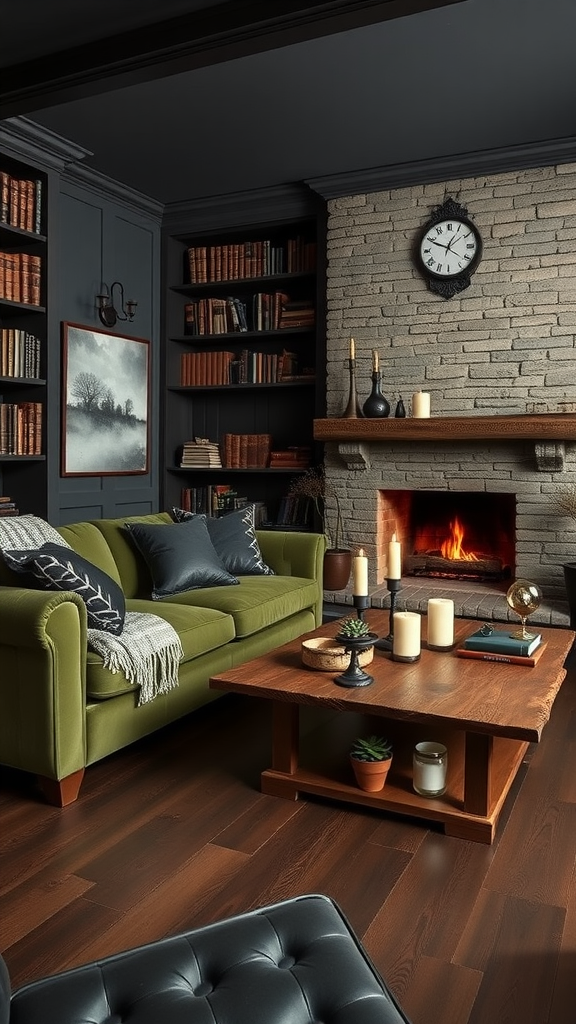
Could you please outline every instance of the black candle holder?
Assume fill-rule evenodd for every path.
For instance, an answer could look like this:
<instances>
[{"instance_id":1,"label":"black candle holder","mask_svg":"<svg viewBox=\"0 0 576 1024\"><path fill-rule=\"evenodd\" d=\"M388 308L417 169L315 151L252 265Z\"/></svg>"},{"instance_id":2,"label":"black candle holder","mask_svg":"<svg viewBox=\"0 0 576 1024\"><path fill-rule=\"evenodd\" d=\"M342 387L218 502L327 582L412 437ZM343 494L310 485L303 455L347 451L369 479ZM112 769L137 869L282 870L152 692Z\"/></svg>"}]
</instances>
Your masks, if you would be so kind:
<instances>
[{"instance_id":1,"label":"black candle holder","mask_svg":"<svg viewBox=\"0 0 576 1024\"><path fill-rule=\"evenodd\" d=\"M353 603L357 613L357 617L364 622L364 613L370 605L370 598L366 595L353 595Z\"/></svg>"},{"instance_id":2,"label":"black candle holder","mask_svg":"<svg viewBox=\"0 0 576 1024\"><path fill-rule=\"evenodd\" d=\"M361 687L369 685L374 681L374 677L365 672L359 665L358 656L360 652L375 644L378 634L370 633L362 637L349 637L338 634L335 639L345 650L350 652L350 661L346 670L341 674L335 677L334 682L338 685L346 687Z\"/></svg>"},{"instance_id":3,"label":"black candle holder","mask_svg":"<svg viewBox=\"0 0 576 1024\"><path fill-rule=\"evenodd\" d=\"M386 578L386 586L390 593L390 604L389 627L389 632L387 636L376 641L374 645L376 649L383 650L392 651L393 646L394 626L393 620L395 608L396 597L401 588L401 579L394 579Z\"/></svg>"},{"instance_id":4,"label":"black candle holder","mask_svg":"<svg viewBox=\"0 0 576 1024\"><path fill-rule=\"evenodd\" d=\"M349 396L347 405L342 418L362 418L363 415L358 398L356 383L355 359L351 357L348 361L349 367Z\"/></svg>"}]
</instances>

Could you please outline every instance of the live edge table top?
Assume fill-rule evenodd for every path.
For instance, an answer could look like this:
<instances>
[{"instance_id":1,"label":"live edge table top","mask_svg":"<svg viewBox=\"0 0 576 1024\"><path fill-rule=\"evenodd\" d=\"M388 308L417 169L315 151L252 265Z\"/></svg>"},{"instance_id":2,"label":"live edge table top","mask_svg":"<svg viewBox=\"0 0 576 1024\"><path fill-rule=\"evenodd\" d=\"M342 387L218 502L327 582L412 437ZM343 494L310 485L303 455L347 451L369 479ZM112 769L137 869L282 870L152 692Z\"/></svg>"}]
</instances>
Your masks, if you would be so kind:
<instances>
[{"instance_id":1,"label":"live edge table top","mask_svg":"<svg viewBox=\"0 0 576 1024\"><path fill-rule=\"evenodd\" d=\"M548 645L535 667L461 658L454 653L463 640L478 628L478 620L457 619L455 623L455 649L449 652L428 651L424 639L420 661L412 663L394 662L389 652L375 650L373 662L366 669L375 681L366 687L344 688L334 683L334 674L312 670L303 665L301 655L302 640L311 636L334 637L338 631L338 622L332 622L240 667L223 672L211 679L210 687L301 705L315 705L402 720L456 725L463 730L538 742L549 717L553 703L565 676L564 663L576 635L570 630L538 627ZM363 618L379 637L388 635L389 613L370 608ZM423 638L426 634L426 620L423 616ZM510 622L511 631L520 626Z\"/></svg>"}]
</instances>

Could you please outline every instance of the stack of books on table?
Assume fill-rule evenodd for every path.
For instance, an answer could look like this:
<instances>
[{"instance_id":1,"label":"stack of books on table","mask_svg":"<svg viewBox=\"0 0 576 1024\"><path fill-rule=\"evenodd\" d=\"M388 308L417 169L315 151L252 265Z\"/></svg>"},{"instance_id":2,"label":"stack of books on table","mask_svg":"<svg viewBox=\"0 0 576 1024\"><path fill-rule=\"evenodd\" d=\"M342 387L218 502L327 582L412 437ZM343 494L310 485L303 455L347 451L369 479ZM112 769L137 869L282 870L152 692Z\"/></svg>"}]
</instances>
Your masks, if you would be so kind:
<instances>
[{"instance_id":1,"label":"stack of books on table","mask_svg":"<svg viewBox=\"0 0 576 1024\"><path fill-rule=\"evenodd\" d=\"M202 438L196 438L192 441L188 441L183 444L180 468L201 468L205 469L218 468L222 468L222 461L218 444Z\"/></svg>"},{"instance_id":2,"label":"stack of books on table","mask_svg":"<svg viewBox=\"0 0 576 1024\"><path fill-rule=\"evenodd\" d=\"M541 634L533 634L531 639L520 639L514 635L518 631L512 626L505 629L488 628L482 627L470 635L456 652L458 656L488 661L524 665L531 667L535 665L542 655L546 646Z\"/></svg>"}]
</instances>

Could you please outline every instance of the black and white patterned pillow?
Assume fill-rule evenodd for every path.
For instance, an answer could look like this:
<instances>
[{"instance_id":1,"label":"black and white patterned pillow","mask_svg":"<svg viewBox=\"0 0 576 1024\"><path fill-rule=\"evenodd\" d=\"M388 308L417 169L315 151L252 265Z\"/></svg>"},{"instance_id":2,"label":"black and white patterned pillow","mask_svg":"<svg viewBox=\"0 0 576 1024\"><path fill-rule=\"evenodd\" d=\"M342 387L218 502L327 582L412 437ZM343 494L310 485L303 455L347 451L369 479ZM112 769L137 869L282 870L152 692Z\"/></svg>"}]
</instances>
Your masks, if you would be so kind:
<instances>
[{"instance_id":1,"label":"black and white patterned pillow","mask_svg":"<svg viewBox=\"0 0 576 1024\"><path fill-rule=\"evenodd\" d=\"M36 550L9 550L2 553L9 568L30 578L33 584L47 590L70 591L80 595L87 608L88 627L118 635L122 632L126 612L124 595L120 586L110 576L68 547L53 543L46 543Z\"/></svg>"},{"instance_id":2,"label":"black and white patterned pillow","mask_svg":"<svg viewBox=\"0 0 576 1024\"><path fill-rule=\"evenodd\" d=\"M183 522L190 519L205 518L210 539L227 570L235 576L250 575L275 575L274 570L263 560L255 529L255 505L251 503L244 507L219 517L205 517L173 507L171 513L176 522Z\"/></svg>"}]
</instances>

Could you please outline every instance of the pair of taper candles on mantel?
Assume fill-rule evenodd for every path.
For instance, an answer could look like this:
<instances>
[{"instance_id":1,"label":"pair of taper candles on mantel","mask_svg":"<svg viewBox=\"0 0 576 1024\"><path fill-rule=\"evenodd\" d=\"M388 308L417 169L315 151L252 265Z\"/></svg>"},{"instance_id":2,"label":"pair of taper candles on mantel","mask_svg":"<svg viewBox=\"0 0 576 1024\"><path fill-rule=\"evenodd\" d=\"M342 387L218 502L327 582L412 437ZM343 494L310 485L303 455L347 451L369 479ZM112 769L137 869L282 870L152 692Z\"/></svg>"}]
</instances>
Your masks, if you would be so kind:
<instances>
[{"instance_id":1,"label":"pair of taper candles on mantel","mask_svg":"<svg viewBox=\"0 0 576 1024\"><path fill-rule=\"evenodd\" d=\"M373 348L372 353L372 372L379 372L379 354L377 350ZM350 337L350 343L349 356L350 360L355 361L355 339L352 337Z\"/></svg>"},{"instance_id":2,"label":"pair of taper candles on mantel","mask_svg":"<svg viewBox=\"0 0 576 1024\"><path fill-rule=\"evenodd\" d=\"M420 390L412 395L412 418L430 418L431 412L431 398L430 393ZM349 355L351 366L355 363L356 353L355 337L350 337L349 348ZM379 373L379 354L377 350L373 348L372 353L372 373Z\"/></svg>"}]
</instances>

